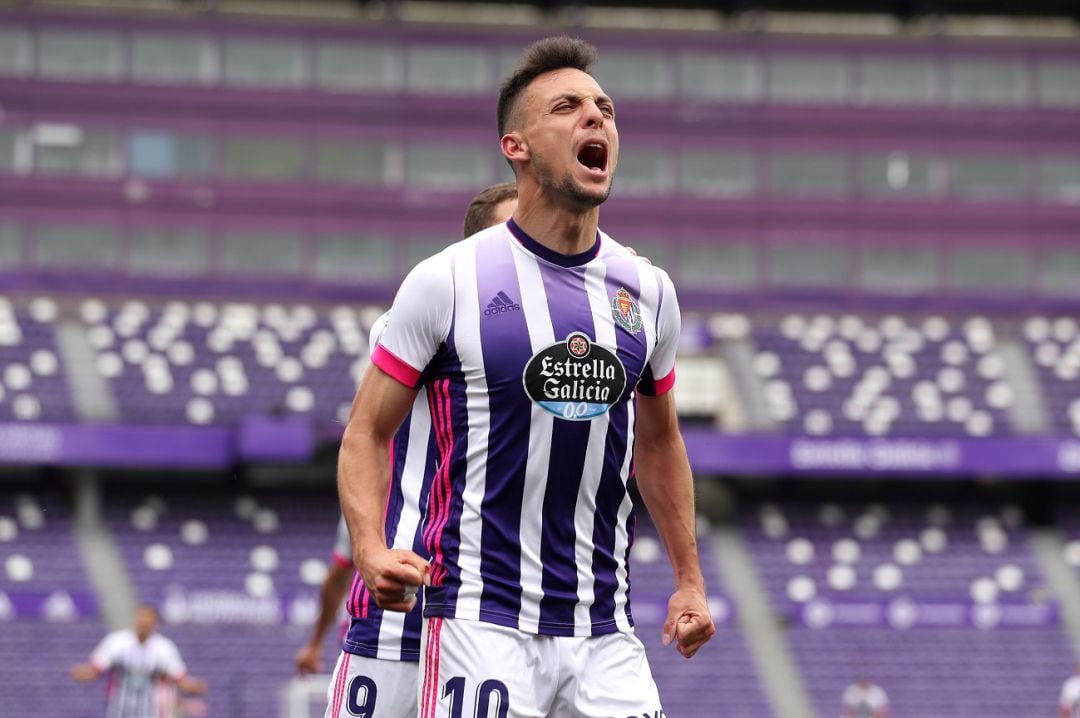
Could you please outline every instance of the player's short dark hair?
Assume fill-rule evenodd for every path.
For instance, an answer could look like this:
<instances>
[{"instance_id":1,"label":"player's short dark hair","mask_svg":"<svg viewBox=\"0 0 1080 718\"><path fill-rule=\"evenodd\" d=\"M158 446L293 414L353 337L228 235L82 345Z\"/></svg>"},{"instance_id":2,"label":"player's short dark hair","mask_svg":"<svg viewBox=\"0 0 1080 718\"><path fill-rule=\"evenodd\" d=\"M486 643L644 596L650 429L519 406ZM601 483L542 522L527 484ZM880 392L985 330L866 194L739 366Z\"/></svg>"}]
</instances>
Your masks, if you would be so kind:
<instances>
[{"instance_id":1,"label":"player's short dark hair","mask_svg":"<svg viewBox=\"0 0 1080 718\"><path fill-rule=\"evenodd\" d=\"M464 237L468 237L492 225L495 207L506 200L517 198L517 187L515 182L504 182L489 187L481 191L471 202L466 213L464 225Z\"/></svg>"},{"instance_id":2,"label":"player's short dark hair","mask_svg":"<svg viewBox=\"0 0 1080 718\"><path fill-rule=\"evenodd\" d=\"M591 74L591 67L595 63L598 53L594 46L582 40L565 36L558 36L542 39L532 44L524 51L514 72L501 83L497 109L497 118L499 137L505 135L518 100L527 86L540 75L557 69L572 68Z\"/></svg>"}]
</instances>

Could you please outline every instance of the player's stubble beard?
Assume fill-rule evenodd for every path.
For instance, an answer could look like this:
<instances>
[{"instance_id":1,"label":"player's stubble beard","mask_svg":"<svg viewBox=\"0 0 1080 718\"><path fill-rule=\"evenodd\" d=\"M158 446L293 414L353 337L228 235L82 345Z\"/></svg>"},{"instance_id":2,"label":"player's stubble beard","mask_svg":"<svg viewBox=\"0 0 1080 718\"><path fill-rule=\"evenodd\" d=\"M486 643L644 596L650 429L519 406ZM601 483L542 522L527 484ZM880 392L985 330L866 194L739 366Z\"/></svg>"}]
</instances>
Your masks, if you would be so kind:
<instances>
[{"instance_id":1,"label":"player's stubble beard","mask_svg":"<svg viewBox=\"0 0 1080 718\"><path fill-rule=\"evenodd\" d=\"M566 208L576 213L584 213L602 204L610 195L613 183L613 176L601 195L589 193L572 175L569 169L561 179L556 179L554 170L545 162L539 158L534 156L532 162L539 183L545 193L554 198L560 199Z\"/></svg>"}]
</instances>

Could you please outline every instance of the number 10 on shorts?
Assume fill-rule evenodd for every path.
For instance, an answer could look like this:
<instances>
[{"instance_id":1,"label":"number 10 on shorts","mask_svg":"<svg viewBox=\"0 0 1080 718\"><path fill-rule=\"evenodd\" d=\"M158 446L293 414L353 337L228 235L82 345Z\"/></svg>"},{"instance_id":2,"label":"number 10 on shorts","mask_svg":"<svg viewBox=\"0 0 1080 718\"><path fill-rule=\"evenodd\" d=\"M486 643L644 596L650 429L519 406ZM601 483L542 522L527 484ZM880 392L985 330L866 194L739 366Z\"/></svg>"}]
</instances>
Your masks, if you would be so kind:
<instances>
[{"instance_id":1,"label":"number 10 on shorts","mask_svg":"<svg viewBox=\"0 0 1080 718\"><path fill-rule=\"evenodd\" d=\"M490 679L482 682L476 687L474 708L470 718L507 718L509 709L509 693L505 684L498 680ZM442 692L443 699L449 698L450 702L448 718L467 718L463 713L466 695L469 690L465 676L457 676L447 680L444 684Z\"/></svg>"}]
</instances>

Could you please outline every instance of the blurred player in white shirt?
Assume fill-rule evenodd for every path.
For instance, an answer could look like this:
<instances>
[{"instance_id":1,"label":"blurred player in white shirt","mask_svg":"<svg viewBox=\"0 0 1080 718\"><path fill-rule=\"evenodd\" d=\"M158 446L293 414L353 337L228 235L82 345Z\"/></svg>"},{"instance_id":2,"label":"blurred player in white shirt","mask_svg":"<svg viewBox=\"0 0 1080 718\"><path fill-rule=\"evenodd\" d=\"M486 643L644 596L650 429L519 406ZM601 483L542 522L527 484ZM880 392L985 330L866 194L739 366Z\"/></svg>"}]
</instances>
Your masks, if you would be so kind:
<instances>
[{"instance_id":1,"label":"blurred player in white shirt","mask_svg":"<svg viewBox=\"0 0 1080 718\"><path fill-rule=\"evenodd\" d=\"M1060 709L1059 714L1059 718L1080 718L1080 665L1078 665L1075 673L1063 682L1060 695L1059 703Z\"/></svg>"},{"instance_id":2,"label":"blurred player in white shirt","mask_svg":"<svg viewBox=\"0 0 1080 718\"><path fill-rule=\"evenodd\" d=\"M866 678L860 678L846 688L842 698L842 709L841 718L889 718L889 700L885 691L879 686L872 683Z\"/></svg>"}]
</instances>

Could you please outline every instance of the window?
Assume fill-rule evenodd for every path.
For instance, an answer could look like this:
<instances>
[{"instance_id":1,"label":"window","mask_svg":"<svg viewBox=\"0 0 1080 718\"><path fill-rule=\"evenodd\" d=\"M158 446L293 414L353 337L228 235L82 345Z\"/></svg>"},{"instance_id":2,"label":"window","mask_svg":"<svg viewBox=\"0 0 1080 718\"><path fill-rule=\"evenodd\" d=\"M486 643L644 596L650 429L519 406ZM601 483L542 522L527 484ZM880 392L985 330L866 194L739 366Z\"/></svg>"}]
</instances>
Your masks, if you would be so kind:
<instances>
[{"instance_id":1,"label":"window","mask_svg":"<svg viewBox=\"0 0 1080 718\"><path fill-rule=\"evenodd\" d=\"M132 52L132 76L135 81L150 84L214 84L219 78L220 72L217 46L208 37L153 34L137 34L133 37Z\"/></svg>"},{"instance_id":2,"label":"window","mask_svg":"<svg viewBox=\"0 0 1080 718\"><path fill-rule=\"evenodd\" d=\"M780 57L771 58L769 66L769 91L770 99L775 102L810 103L832 103L845 102L848 98L848 67L846 61L840 57L812 55L805 56L787 55Z\"/></svg>"},{"instance_id":3,"label":"window","mask_svg":"<svg viewBox=\"0 0 1080 718\"><path fill-rule=\"evenodd\" d=\"M16 269L21 267L23 263L22 238L20 229L17 225L8 223L0 223L0 269Z\"/></svg>"},{"instance_id":4,"label":"window","mask_svg":"<svg viewBox=\"0 0 1080 718\"><path fill-rule=\"evenodd\" d=\"M38 73L41 77L64 80L116 80L121 78L124 72L124 48L118 35L111 33L45 30L38 33Z\"/></svg>"},{"instance_id":5,"label":"window","mask_svg":"<svg viewBox=\"0 0 1080 718\"><path fill-rule=\"evenodd\" d=\"M1057 159L1044 158L1040 164L1039 197L1046 201L1074 204L1080 203L1080 158L1072 159L1061 158Z\"/></svg>"},{"instance_id":6,"label":"window","mask_svg":"<svg viewBox=\"0 0 1080 718\"><path fill-rule=\"evenodd\" d=\"M24 30L12 28L0 29L0 75L13 75L18 76L27 74L31 67L31 42L29 33Z\"/></svg>"},{"instance_id":7,"label":"window","mask_svg":"<svg viewBox=\"0 0 1080 718\"><path fill-rule=\"evenodd\" d=\"M222 268L227 273L269 277L298 275L302 267L302 250L301 239L298 234L285 232L233 231L222 234Z\"/></svg>"},{"instance_id":8,"label":"window","mask_svg":"<svg viewBox=\"0 0 1080 718\"><path fill-rule=\"evenodd\" d=\"M1054 61L1041 61L1037 67L1037 79L1040 102L1044 105L1053 106L1080 106L1080 62Z\"/></svg>"},{"instance_id":9,"label":"window","mask_svg":"<svg viewBox=\"0 0 1080 718\"><path fill-rule=\"evenodd\" d=\"M674 180L669 153L659 150L639 150L620 153L617 169L619 190L628 194L647 195L669 194L673 188Z\"/></svg>"},{"instance_id":10,"label":"window","mask_svg":"<svg viewBox=\"0 0 1080 718\"><path fill-rule=\"evenodd\" d=\"M842 197L848 193L848 177L844 157L833 154L817 153L799 153L777 152L770 157L770 184L774 194L789 197Z\"/></svg>"},{"instance_id":11,"label":"window","mask_svg":"<svg viewBox=\"0 0 1080 718\"><path fill-rule=\"evenodd\" d=\"M300 141L285 137L262 137L244 138L234 137L225 139L223 150L223 171L226 178L266 181L282 181L299 179L304 171L304 148Z\"/></svg>"},{"instance_id":12,"label":"window","mask_svg":"<svg viewBox=\"0 0 1080 718\"><path fill-rule=\"evenodd\" d=\"M982 106L987 105L1012 106L1022 105L1027 101L1028 93L1025 64L1018 60L954 60L949 65L949 99L953 104Z\"/></svg>"},{"instance_id":13,"label":"window","mask_svg":"<svg viewBox=\"0 0 1080 718\"><path fill-rule=\"evenodd\" d=\"M113 134L96 130L85 130L73 125L51 125L39 124L34 131L35 158L37 171L44 174L69 174L87 177L115 177L121 173L121 160L118 140Z\"/></svg>"},{"instance_id":14,"label":"window","mask_svg":"<svg viewBox=\"0 0 1080 718\"><path fill-rule=\"evenodd\" d=\"M408 48L406 86L412 92L446 95L493 94L495 90L493 86L487 53L484 49L446 46L438 47L423 47L416 46Z\"/></svg>"},{"instance_id":15,"label":"window","mask_svg":"<svg viewBox=\"0 0 1080 718\"><path fill-rule=\"evenodd\" d=\"M876 153L864 155L860 159L860 189L864 195L876 198L927 198L942 195L945 185L944 167L938 162L928 155L896 151L888 153Z\"/></svg>"},{"instance_id":16,"label":"window","mask_svg":"<svg viewBox=\"0 0 1080 718\"><path fill-rule=\"evenodd\" d=\"M407 245L406 260L406 271L410 270L422 261L444 250L450 242L459 237L446 236L441 238L423 237L416 237L410 238Z\"/></svg>"},{"instance_id":17,"label":"window","mask_svg":"<svg viewBox=\"0 0 1080 718\"><path fill-rule=\"evenodd\" d=\"M1022 250L1006 249L990 249L982 247L969 249L957 249L953 251L950 264L950 284L953 289L962 290L983 290L997 292L1021 292L1027 287L1029 270L1027 256Z\"/></svg>"},{"instance_id":18,"label":"window","mask_svg":"<svg viewBox=\"0 0 1080 718\"><path fill-rule=\"evenodd\" d=\"M859 64L859 79L858 98L860 102L867 104L925 104L935 101L938 97L936 68L934 62L927 59L873 58L863 58Z\"/></svg>"},{"instance_id":19,"label":"window","mask_svg":"<svg viewBox=\"0 0 1080 718\"><path fill-rule=\"evenodd\" d=\"M1080 295L1080 251L1073 248L1047 251L1041 258L1040 287L1047 294L1075 296Z\"/></svg>"},{"instance_id":20,"label":"window","mask_svg":"<svg viewBox=\"0 0 1080 718\"><path fill-rule=\"evenodd\" d=\"M756 193L758 185L756 159L752 152L687 152L682 155L680 170L680 189L687 194L711 197L746 197Z\"/></svg>"},{"instance_id":21,"label":"window","mask_svg":"<svg viewBox=\"0 0 1080 718\"><path fill-rule=\"evenodd\" d=\"M927 248L895 245L893 246L868 246L861 252L859 274L861 288L868 290L899 294L917 294L931 290L937 286L939 281L939 273L937 255L934 249Z\"/></svg>"},{"instance_id":22,"label":"window","mask_svg":"<svg viewBox=\"0 0 1080 718\"><path fill-rule=\"evenodd\" d=\"M115 231L111 228L64 225L41 225L36 229L34 251L36 263L39 267L85 271L111 269L116 265L118 239Z\"/></svg>"},{"instance_id":23,"label":"window","mask_svg":"<svg viewBox=\"0 0 1080 718\"><path fill-rule=\"evenodd\" d=\"M133 231L130 238L130 269L135 273L166 276L193 276L205 274L209 268L209 241L206 233L198 230L162 228L140 228Z\"/></svg>"},{"instance_id":24,"label":"window","mask_svg":"<svg viewBox=\"0 0 1080 718\"><path fill-rule=\"evenodd\" d=\"M401 85L401 59L399 53L388 44L364 42L364 44L324 42L317 47L316 69L317 81L320 87L328 90L354 92L391 90Z\"/></svg>"},{"instance_id":25,"label":"window","mask_svg":"<svg viewBox=\"0 0 1080 718\"><path fill-rule=\"evenodd\" d=\"M759 100L762 94L762 81L760 64L756 58L748 54L710 55L693 53L683 55L680 64L680 78L683 97L699 100L730 102L751 102Z\"/></svg>"},{"instance_id":26,"label":"window","mask_svg":"<svg viewBox=\"0 0 1080 718\"><path fill-rule=\"evenodd\" d=\"M168 131L150 130L135 130L129 138L129 170L133 175L152 178L173 177L202 177L210 175L213 169L213 150L211 137L192 134L181 134Z\"/></svg>"},{"instance_id":27,"label":"window","mask_svg":"<svg viewBox=\"0 0 1080 718\"><path fill-rule=\"evenodd\" d=\"M333 234L319 237L315 257L315 274L319 279L348 283L369 280L397 279L393 275L393 258L394 240L388 237L346 234Z\"/></svg>"},{"instance_id":28,"label":"window","mask_svg":"<svg viewBox=\"0 0 1080 718\"><path fill-rule=\"evenodd\" d=\"M15 173L17 166L16 158L18 135L14 129L4 128L0 127L0 173Z\"/></svg>"},{"instance_id":29,"label":"window","mask_svg":"<svg viewBox=\"0 0 1080 718\"><path fill-rule=\"evenodd\" d=\"M430 189L466 189L470 190L491 184L493 169L490 159L491 155L486 149L449 145L411 144L406 149L406 181L409 186Z\"/></svg>"},{"instance_id":30,"label":"window","mask_svg":"<svg viewBox=\"0 0 1080 718\"><path fill-rule=\"evenodd\" d=\"M770 280L773 285L783 287L825 288L846 286L848 275L848 252L844 247L822 243L784 243L775 243L770 249Z\"/></svg>"},{"instance_id":31,"label":"window","mask_svg":"<svg viewBox=\"0 0 1080 718\"><path fill-rule=\"evenodd\" d=\"M308 78L304 48L301 42L280 38L259 40L231 38L226 40L225 51L225 82L230 85L253 87L297 88L304 85Z\"/></svg>"},{"instance_id":32,"label":"window","mask_svg":"<svg viewBox=\"0 0 1080 718\"><path fill-rule=\"evenodd\" d=\"M684 245L679 254L679 272L681 285L700 289L727 290L747 289L757 286L757 262L753 246L745 243L714 243L702 245Z\"/></svg>"},{"instance_id":33,"label":"window","mask_svg":"<svg viewBox=\"0 0 1080 718\"><path fill-rule=\"evenodd\" d=\"M316 145L316 176L320 181L334 183L384 185L389 184L388 147L382 143L364 141L322 140Z\"/></svg>"},{"instance_id":34,"label":"window","mask_svg":"<svg viewBox=\"0 0 1080 718\"><path fill-rule=\"evenodd\" d=\"M673 84L668 64L661 53L641 51L637 52L617 51L607 51L600 56L595 69L595 76L598 83L607 95L615 101L617 107L620 101L637 99L646 100L656 100L671 97Z\"/></svg>"},{"instance_id":35,"label":"window","mask_svg":"<svg viewBox=\"0 0 1080 718\"><path fill-rule=\"evenodd\" d=\"M1013 199L1021 197L1025 191L1026 176L1025 167L1018 158L990 157L968 157L953 159L951 171L951 184L952 192L955 196L965 199L983 200L988 199Z\"/></svg>"}]
</instances>

